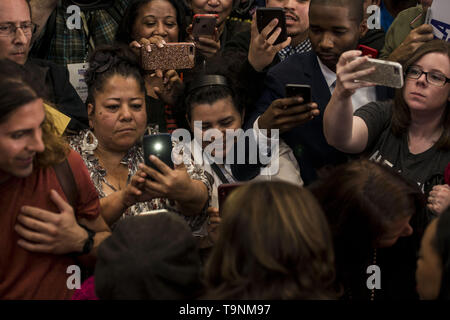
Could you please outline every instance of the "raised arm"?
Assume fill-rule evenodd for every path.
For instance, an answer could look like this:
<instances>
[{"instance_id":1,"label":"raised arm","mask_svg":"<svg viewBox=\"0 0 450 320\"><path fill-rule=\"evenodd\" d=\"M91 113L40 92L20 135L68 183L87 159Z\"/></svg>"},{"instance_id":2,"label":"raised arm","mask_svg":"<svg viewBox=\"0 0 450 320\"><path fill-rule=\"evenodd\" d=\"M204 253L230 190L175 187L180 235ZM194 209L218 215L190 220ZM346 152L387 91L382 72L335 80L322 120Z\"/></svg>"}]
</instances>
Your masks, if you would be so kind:
<instances>
[{"instance_id":1,"label":"raised arm","mask_svg":"<svg viewBox=\"0 0 450 320\"><path fill-rule=\"evenodd\" d=\"M324 117L324 134L328 143L339 150L348 153L357 153L361 152L366 148L368 139L368 129L366 123L360 118L353 115L353 107L351 97L358 88L372 86L372 83L362 82L353 82L356 78L373 72L374 68L358 71L354 69L367 60L367 56L352 62L353 58L361 55L360 51L352 50L354 51L348 51L342 54L337 65L337 75L336 86L331 98L325 110Z\"/></svg>"}]
</instances>

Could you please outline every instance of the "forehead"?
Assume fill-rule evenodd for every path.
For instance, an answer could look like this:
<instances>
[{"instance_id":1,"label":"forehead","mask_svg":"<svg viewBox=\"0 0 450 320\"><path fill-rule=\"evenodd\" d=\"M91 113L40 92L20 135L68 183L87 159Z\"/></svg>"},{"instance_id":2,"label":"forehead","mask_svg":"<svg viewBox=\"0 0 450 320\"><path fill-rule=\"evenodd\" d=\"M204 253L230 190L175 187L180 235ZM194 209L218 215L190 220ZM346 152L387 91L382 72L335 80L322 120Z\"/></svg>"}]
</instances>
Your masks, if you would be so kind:
<instances>
[{"instance_id":1,"label":"forehead","mask_svg":"<svg viewBox=\"0 0 450 320\"><path fill-rule=\"evenodd\" d=\"M356 22L350 19L350 9L346 7L338 6L333 6L317 4L312 3L309 10L309 16L310 24L313 24L317 26L328 27L339 27L343 26L347 27L351 24Z\"/></svg>"},{"instance_id":2,"label":"forehead","mask_svg":"<svg viewBox=\"0 0 450 320\"><path fill-rule=\"evenodd\" d=\"M207 103L194 103L191 108L191 116L193 120L214 121L218 121L223 118L234 115L239 115L239 114L230 96L226 98L220 99L211 104Z\"/></svg>"},{"instance_id":3,"label":"forehead","mask_svg":"<svg viewBox=\"0 0 450 320\"><path fill-rule=\"evenodd\" d=\"M0 0L0 22L7 22L26 21L30 21L30 8L25 0Z\"/></svg>"},{"instance_id":4,"label":"forehead","mask_svg":"<svg viewBox=\"0 0 450 320\"><path fill-rule=\"evenodd\" d=\"M0 123L0 132L8 132L29 129L34 128L40 126L43 121L45 117L45 111L42 99L37 99L20 107L13 111L6 120Z\"/></svg>"},{"instance_id":5,"label":"forehead","mask_svg":"<svg viewBox=\"0 0 450 320\"><path fill-rule=\"evenodd\" d=\"M449 77L450 75L450 59L447 54L439 53L435 53L429 53L423 56L414 63L413 65L417 65L427 69L428 70L438 70L440 71Z\"/></svg>"},{"instance_id":6,"label":"forehead","mask_svg":"<svg viewBox=\"0 0 450 320\"><path fill-rule=\"evenodd\" d=\"M100 91L96 93L96 98L108 98L113 96L118 98L123 97L127 97L131 95L134 96L139 95L139 96L145 93L142 91L138 82L134 77L128 76L130 77L125 77L121 75L115 74L106 79Z\"/></svg>"}]
</instances>

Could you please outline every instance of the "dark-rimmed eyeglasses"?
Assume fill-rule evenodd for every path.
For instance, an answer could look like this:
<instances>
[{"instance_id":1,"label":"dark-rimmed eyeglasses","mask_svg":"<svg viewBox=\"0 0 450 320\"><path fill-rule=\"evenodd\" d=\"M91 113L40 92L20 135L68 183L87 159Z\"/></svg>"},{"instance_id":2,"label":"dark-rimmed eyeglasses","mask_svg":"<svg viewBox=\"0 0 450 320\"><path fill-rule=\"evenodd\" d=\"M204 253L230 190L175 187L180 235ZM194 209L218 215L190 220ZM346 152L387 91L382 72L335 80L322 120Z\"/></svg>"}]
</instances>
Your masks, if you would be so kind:
<instances>
[{"instance_id":1,"label":"dark-rimmed eyeglasses","mask_svg":"<svg viewBox=\"0 0 450 320\"><path fill-rule=\"evenodd\" d=\"M426 75L426 79L428 83L434 85L434 86L443 87L446 83L450 82L450 78L447 78L444 74L437 72L429 71L431 72L424 72L423 70L416 66L412 66L408 67L405 73L405 77L412 79L419 79L423 73L424 74Z\"/></svg>"},{"instance_id":2,"label":"dark-rimmed eyeglasses","mask_svg":"<svg viewBox=\"0 0 450 320\"><path fill-rule=\"evenodd\" d=\"M0 36L5 37L12 36L16 34L18 28L19 29L20 28L25 35L33 35L37 28L36 24L32 22L24 22L26 23L21 23L20 26L17 26L13 23L0 23Z\"/></svg>"}]
</instances>

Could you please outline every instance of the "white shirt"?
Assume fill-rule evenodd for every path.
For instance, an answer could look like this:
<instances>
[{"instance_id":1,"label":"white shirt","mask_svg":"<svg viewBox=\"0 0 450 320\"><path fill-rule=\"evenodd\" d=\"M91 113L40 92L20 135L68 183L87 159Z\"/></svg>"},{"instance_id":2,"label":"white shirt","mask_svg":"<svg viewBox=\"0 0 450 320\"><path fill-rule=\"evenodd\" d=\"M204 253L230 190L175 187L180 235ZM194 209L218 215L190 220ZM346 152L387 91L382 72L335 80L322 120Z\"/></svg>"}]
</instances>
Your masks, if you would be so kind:
<instances>
[{"instance_id":1,"label":"white shirt","mask_svg":"<svg viewBox=\"0 0 450 320\"><path fill-rule=\"evenodd\" d=\"M362 106L363 106L370 102L376 101L376 92L375 87L367 87L363 88L358 88L351 98L353 107L353 111L355 111ZM334 90L336 79L336 73L331 70L325 65L321 61L317 56L317 58L320 68L330 90L331 95Z\"/></svg>"}]
</instances>

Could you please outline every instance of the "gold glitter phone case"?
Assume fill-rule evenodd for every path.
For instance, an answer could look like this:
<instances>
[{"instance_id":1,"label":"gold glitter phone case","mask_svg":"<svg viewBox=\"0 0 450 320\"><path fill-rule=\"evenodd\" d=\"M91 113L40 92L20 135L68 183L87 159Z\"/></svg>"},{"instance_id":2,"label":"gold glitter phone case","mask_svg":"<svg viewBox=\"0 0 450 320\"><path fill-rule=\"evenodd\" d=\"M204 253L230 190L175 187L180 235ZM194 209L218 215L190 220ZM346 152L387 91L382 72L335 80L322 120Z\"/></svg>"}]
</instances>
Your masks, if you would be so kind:
<instances>
[{"instance_id":1,"label":"gold glitter phone case","mask_svg":"<svg viewBox=\"0 0 450 320\"><path fill-rule=\"evenodd\" d=\"M375 71L368 75L360 77L355 81L363 81L375 83L377 85L390 87L397 88L402 88L404 83L402 65L396 62L387 61L378 59L369 58L368 61L359 66L356 71L367 69L375 66Z\"/></svg>"},{"instance_id":2,"label":"gold glitter phone case","mask_svg":"<svg viewBox=\"0 0 450 320\"><path fill-rule=\"evenodd\" d=\"M190 69L194 67L195 61L194 59L195 55L195 47L194 43L188 42L183 42L179 43L166 43L162 49L151 43L151 52L146 51L146 45L141 48L141 61L143 69L149 71L153 71L158 69L165 70L171 70Z\"/></svg>"}]
</instances>

